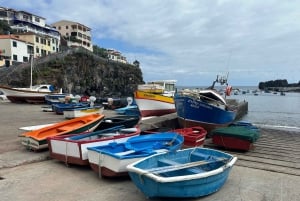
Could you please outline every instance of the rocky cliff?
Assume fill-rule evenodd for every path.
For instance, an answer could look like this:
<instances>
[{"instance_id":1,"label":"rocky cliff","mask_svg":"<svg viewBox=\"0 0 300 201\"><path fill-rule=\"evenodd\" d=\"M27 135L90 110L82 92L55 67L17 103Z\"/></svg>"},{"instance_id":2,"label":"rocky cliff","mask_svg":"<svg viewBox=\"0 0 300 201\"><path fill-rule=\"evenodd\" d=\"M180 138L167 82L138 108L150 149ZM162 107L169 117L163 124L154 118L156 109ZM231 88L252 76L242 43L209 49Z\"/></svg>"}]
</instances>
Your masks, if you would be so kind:
<instances>
[{"instance_id":1,"label":"rocky cliff","mask_svg":"<svg viewBox=\"0 0 300 201\"><path fill-rule=\"evenodd\" d=\"M133 91L137 88L137 85L143 83L142 73L139 65L125 64L105 59L81 48L77 48L66 51L66 52L54 54L43 58L35 59L33 62L33 85L38 84L52 84L58 89L62 88L65 93L93 95L97 97L110 97L114 96L118 97L123 96L132 96ZM30 77L31 67L30 63L24 63L22 64L0 68L0 84L15 87L26 87L30 85Z\"/></svg>"}]
</instances>

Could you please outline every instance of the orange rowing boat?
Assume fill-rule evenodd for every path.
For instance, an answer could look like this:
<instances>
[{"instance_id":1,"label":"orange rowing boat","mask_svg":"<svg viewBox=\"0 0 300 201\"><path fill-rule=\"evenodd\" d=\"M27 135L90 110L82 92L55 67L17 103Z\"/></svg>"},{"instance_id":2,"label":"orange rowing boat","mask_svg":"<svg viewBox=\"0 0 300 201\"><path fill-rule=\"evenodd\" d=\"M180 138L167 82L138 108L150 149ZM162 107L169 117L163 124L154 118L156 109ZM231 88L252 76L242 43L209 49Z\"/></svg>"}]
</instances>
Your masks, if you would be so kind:
<instances>
[{"instance_id":1,"label":"orange rowing boat","mask_svg":"<svg viewBox=\"0 0 300 201\"><path fill-rule=\"evenodd\" d=\"M48 137L63 135L68 134L74 134L86 132L90 132L95 130L104 118L104 115L100 114L91 114L93 115L88 115L60 122L43 128L31 131L24 133L20 136L22 139L21 141L23 145L25 145L28 149L33 150L38 150L43 149L48 147L47 140Z\"/></svg>"}]
</instances>

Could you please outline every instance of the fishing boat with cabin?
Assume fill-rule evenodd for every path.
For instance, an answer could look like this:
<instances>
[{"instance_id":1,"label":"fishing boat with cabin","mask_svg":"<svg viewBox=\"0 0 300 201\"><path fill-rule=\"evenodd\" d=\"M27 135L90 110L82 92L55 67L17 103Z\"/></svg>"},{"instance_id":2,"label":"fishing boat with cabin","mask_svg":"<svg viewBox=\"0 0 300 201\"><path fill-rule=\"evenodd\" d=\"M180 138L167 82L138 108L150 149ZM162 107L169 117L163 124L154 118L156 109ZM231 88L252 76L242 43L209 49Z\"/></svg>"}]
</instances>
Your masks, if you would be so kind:
<instances>
[{"instance_id":1,"label":"fishing boat with cabin","mask_svg":"<svg viewBox=\"0 0 300 201\"><path fill-rule=\"evenodd\" d=\"M226 127L235 120L237 110L236 107L229 105L226 100L226 96L230 95L232 88L227 83L227 78L217 76L217 79L213 82L212 86L207 89L195 89L197 90L184 89L176 92L174 97L176 110L180 127L186 127L201 126L209 133L214 129L220 127ZM226 92L225 97L222 96L214 89L215 83L219 83L222 85L226 85Z\"/></svg>"},{"instance_id":2,"label":"fishing boat with cabin","mask_svg":"<svg viewBox=\"0 0 300 201\"><path fill-rule=\"evenodd\" d=\"M143 117L156 116L160 116L176 112L175 107L174 101L173 97L175 92L175 85L177 81L175 80L161 80L157 81L154 81L146 83L148 84L138 85L138 89L134 93L134 98L139 109L142 118Z\"/></svg>"}]
</instances>

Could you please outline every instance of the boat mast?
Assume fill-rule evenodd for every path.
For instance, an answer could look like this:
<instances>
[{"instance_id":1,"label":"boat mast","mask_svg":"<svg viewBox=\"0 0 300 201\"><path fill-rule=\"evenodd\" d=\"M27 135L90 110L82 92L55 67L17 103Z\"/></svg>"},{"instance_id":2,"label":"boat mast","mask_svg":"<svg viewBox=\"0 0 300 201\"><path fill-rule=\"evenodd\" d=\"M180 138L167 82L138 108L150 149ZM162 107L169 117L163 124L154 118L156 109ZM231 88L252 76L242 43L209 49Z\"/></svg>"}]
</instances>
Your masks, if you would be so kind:
<instances>
[{"instance_id":1,"label":"boat mast","mask_svg":"<svg viewBox=\"0 0 300 201\"><path fill-rule=\"evenodd\" d=\"M31 64L30 68L31 66L30 77L31 75L30 80L30 89L32 89L32 74L33 60L33 53L31 56Z\"/></svg>"}]
</instances>

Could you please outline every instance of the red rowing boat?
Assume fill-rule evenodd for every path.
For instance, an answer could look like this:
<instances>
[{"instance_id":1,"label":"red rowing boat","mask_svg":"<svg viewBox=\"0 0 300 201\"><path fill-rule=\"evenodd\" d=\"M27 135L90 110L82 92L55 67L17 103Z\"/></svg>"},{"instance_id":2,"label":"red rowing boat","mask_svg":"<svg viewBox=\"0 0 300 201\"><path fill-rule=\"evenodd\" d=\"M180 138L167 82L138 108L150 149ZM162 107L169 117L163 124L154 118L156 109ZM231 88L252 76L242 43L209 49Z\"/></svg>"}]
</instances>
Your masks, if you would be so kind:
<instances>
[{"instance_id":1,"label":"red rowing boat","mask_svg":"<svg viewBox=\"0 0 300 201\"><path fill-rule=\"evenodd\" d=\"M184 138L184 143L183 147L194 147L203 146L207 133L207 132L204 128L199 126L194 126L196 127L192 127L177 129L175 129L174 132L180 133Z\"/></svg>"}]
</instances>

